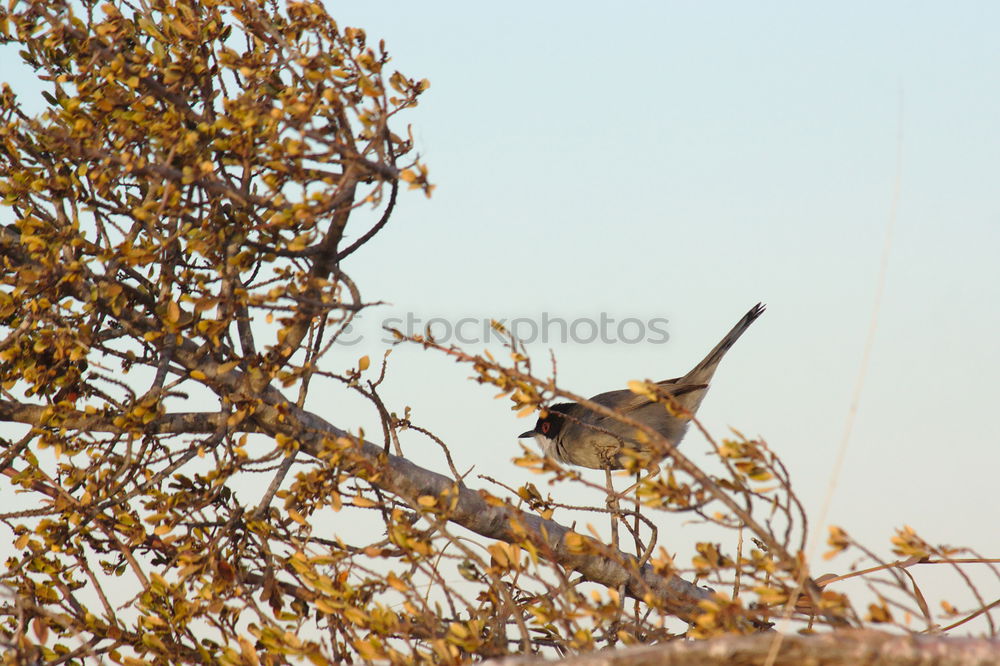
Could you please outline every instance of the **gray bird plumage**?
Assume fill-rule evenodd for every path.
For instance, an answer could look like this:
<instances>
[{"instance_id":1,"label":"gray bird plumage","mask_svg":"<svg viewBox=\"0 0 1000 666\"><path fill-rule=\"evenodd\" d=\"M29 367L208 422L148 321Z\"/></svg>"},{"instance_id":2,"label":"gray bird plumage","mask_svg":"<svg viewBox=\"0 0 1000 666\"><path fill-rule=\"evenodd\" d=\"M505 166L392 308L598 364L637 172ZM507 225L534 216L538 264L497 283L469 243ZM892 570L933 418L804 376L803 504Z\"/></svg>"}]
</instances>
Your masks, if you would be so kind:
<instances>
[{"instance_id":1,"label":"gray bird plumage","mask_svg":"<svg viewBox=\"0 0 1000 666\"><path fill-rule=\"evenodd\" d=\"M628 448L656 463L661 456L655 456L649 447L635 441L635 429L611 417L598 414L577 403L560 403L549 407L547 413L537 421L533 429L520 435L519 438L534 437L549 456L566 463L597 469L622 469L625 465L626 457L621 450ZM764 311L763 304L756 304L733 328L706 357L684 376L656 382L657 390L672 396L679 405L693 414L699 408L719 363L726 353L747 329ZM685 434L689 421L672 415L663 403L652 401L647 397L625 389L595 395L590 400L651 427L673 445L677 445Z\"/></svg>"}]
</instances>

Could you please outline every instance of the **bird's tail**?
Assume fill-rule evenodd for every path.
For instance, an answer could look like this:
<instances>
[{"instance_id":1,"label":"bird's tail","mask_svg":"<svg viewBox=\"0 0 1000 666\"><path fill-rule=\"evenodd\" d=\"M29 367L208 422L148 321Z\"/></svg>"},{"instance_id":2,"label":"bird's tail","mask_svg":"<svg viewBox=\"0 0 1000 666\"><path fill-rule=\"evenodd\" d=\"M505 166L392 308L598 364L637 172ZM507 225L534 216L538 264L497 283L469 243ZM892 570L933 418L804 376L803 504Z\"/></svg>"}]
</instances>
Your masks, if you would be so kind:
<instances>
[{"instance_id":1,"label":"bird's tail","mask_svg":"<svg viewBox=\"0 0 1000 666\"><path fill-rule=\"evenodd\" d=\"M729 331L715 348L693 369L683 378L685 382L707 383L713 375L718 364L726 353L760 315L764 312L765 308L764 304L758 303Z\"/></svg>"}]
</instances>

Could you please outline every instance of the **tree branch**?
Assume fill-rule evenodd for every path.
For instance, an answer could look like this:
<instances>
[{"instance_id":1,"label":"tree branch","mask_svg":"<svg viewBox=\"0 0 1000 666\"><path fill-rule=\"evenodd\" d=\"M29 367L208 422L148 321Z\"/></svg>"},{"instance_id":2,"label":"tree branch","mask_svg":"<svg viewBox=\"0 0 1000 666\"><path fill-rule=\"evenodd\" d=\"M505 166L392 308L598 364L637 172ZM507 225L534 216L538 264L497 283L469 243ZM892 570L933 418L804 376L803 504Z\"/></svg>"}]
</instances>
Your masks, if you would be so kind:
<instances>
[{"instance_id":1,"label":"tree branch","mask_svg":"<svg viewBox=\"0 0 1000 666\"><path fill-rule=\"evenodd\" d=\"M700 601L711 598L712 593L676 576L661 576L649 564L639 567L635 556L613 550L610 555L574 552L564 537L573 531L558 522L487 502L484 491L474 490L450 478L419 466L404 458L386 453L382 447L355 437L312 413L285 403L281 409L266 406L255 417L262 430L289 432L288 421L297 421L301 426L290 431L300 441L303 451L321 459L325 457L324 441L345 438L357 444L353 452L369 469L369 482L417 507L420 496L447 498L449 520L487 538L518 544L526 538L538 547L542 555L553 562L578 572L587 580L615 588L624 585L628 596L642 600L649 594L671 612L684 619L692 619ZM190 434L214 432L227 415L216 413L171 413L148 424L150 433ZM58 426L94 432L120 432L110 417L59 409ZM51 415L54 408L0 400L0 420L20 422L44 428L46 411ZM280 393L272 389L265 399ZM243 422L241 430L253 423Z\"/></svg>"},{"instance_id":2,"label":"tree branch","mask_svg":"<svg viewBox=\"0 0 1000 666\"><path fill-rule=\"evenodd\" d=\"M841 665L876 664L887 666L913 666L931 664L938 666L985 666L1000 662L1000 643L985 639L932 636L898 635L870 630L851 630L815 635L782 635L780 649L771 662L768 658L778 635L725 636L709 641L674 641L666 644L648 645L577 655L555 662L534 657L491 660L483 663L493 666L523 666L570 663L576 666L637 666L649 664L661 664L673 666L728 666L732 664L771 664L775 666L795 666L812 663L833 666Z\"/></svg>"}]
</instances>

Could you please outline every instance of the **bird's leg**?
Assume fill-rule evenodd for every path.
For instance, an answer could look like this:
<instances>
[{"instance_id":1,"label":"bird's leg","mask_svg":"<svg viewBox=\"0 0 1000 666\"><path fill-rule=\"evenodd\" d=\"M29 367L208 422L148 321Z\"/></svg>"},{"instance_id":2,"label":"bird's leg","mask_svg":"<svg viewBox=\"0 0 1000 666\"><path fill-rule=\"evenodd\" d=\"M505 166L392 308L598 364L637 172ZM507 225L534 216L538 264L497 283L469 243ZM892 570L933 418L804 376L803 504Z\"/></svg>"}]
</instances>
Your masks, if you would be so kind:
<instances>
[{"instance_id":1,"label":"bird's leg","mask_svg":"<svg viewBox=\"0 0 1000 666\"><path fill-rule=\"evenodd\" d=\"M643 558L644 546L640 537L640 499L638 493L638 487L640 482L641 470L637 470L635 474L636 481L632 486L635 490L633 534L636 558ZM637 624L641 624L640 615L640 605L636 599L633 609L633 616ZM621 595L623 609L624 608L625 598L624 594ZM645 563L640 561L640 567ZM652 535L649 536L652 540Z\"/></svg>"},{"instance_id":2,"label":"bird's leg","mask_svg":"<svg viewBox=\"0 0 1000 666\"><path fill-rule=\"evenodd\" d=\"M613 486L612 472L610 466L606 466L605 471L606 475L607 505L610 511L611 525L611 536L613 548L619 549L619 535L618 531L619 509L618 495L615 492Z\"/></svg>"},{"instance_id":3,"label":"bird's leg","mask_svg":"<svg viewBox=\"0 0 1000 666\"><path fill-rule=\"evenodd\" d=\"M640 516L639 518L640 502L638 492L638 488L640 483L641 471L636 471L636 481L628 490L635 489L634 520L634 529L633 533L636 557L641 557L643 550L643 545L640 538Z\"/></svg>"},{"instance_id":4,"label":"bird's leg","mask_svg":"<svg viewBox=\"0 0 1000 666\"><path fill-rule=\"evenodd\" d=\"M607 505L610 511L612 547L616 550L620 550L619 541L619 526L617 522L621 519L619 501L620 495L614 491L611 466L605 466L607 498ZM616 645L618 628L624 606L625 594L624 584L618 588L619 607L615 618L606 628L606 637L610 646Z\"/></svg>"}]
</instances>

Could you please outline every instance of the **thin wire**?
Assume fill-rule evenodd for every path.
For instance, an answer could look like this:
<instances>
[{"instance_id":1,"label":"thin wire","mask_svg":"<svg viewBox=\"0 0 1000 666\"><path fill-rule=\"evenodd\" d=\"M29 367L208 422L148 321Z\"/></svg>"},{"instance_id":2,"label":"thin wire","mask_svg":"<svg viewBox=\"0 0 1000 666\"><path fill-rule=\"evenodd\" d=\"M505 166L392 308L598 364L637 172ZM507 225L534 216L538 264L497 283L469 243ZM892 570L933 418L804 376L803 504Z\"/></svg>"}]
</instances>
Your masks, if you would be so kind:
<instances>
[{"instance_id":1,"label":"thin wire","mask_svg":"<svg viewBox=\"0 0 1000 666\"><path fill-rule=\"evenodd\" d=\"M814 521L807 543L805 564L795 594L791 595L783 613L783 620L788 621L795 601L803 585L808 565L814 560L815 552L821 542L821 532L827 520L833 497L838 484L857 417L864 385L867 377L881 310L887 276L889 260L897 219L901 191L902 171L904 101L903 88L899 86L898 95L895 178L876 283L872 312L860 366L846 418L844 429L830 477L825 497L819 515L819 520ZM784 634L777 632L764 666L773 666L778 655Z\"/></svg>"},{"instance_id":2,"label":"thin wire","mask_svg":"<svg viewBox=\"0 0 1000 666\"><path fill-rule=\"evenodd\" d=\"M817 533L821 531L826 520L839 479L859 409L863 389L870 365L870 360L878 325L885 288L890 253L897 219L901 188L903 135L902 130L903 104L903 91L899 90L899 99L895 180L889 216L883 245L872 313L859 372L852 396L843 433L820 514L820 520L814 522L813 530L807 550L811 560L819 541Z\"/></svg>"}]
</instances>

